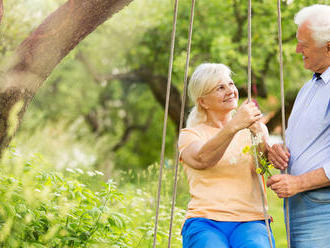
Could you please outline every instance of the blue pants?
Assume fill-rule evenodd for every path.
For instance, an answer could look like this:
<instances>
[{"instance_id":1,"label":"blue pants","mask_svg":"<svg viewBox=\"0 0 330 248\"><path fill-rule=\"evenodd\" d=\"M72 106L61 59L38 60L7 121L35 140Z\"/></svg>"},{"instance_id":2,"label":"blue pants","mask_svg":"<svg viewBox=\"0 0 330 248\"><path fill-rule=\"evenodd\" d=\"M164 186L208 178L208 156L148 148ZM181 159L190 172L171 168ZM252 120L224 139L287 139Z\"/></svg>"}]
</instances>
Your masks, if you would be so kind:
<instances>
[{"instance_id":1,"label":"blue pants","mask_svg":"<svg viewBox=\"0 0 330 248\"><path fill-rule=\"evenodd\" d=\"M182 230L183 244L183 248L266 248L270 247L267 229L264 221L238 222L224 222L216 221L204 218L192 218L186 220ZM275 248L275 242L272 234L273 247Z\"/></svg>"},{"instance_id":2,"label":"blue pants","mask_svg":"<svg viewBox=\"0 0 330 248\"><path fill-rule=\"evenodd\" d=\"M320 189L301 193L289 198L289 208L291 240L291 248L323 248L330 247L330 187Z\"/></svg>"}]
</instances>

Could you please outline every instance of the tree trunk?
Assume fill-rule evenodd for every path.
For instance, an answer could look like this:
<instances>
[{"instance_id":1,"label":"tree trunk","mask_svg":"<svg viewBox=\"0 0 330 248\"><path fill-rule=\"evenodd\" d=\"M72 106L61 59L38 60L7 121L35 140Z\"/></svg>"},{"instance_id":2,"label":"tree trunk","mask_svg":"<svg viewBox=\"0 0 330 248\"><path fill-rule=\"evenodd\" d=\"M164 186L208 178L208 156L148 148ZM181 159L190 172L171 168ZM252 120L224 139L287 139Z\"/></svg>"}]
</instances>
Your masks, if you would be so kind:
<instances>
[{"instance_id":1,"label":"tree trunk","mask_svg":"<svg viewBox=\"0 0 330 248\"><path fill-rule=\"evenodd\" d=\"M19 46L5 69L0 82L0 154L2 154L3 149L7 146L14 135L29 103L39 88L56 66L76 45L101 24L114 14L122 9L134 0L69 0L46 18L42 24Z\"/></svg>"},{"instance_id":2,"label":"tree trunk","mask_svg":"<svg viewBox=\"0 0 330 248\"><path fill-rule=\"evenodd\" d=\"M143 81L143 82L147 83L151 90L156 100L161 104L163 108L165 108L166 96L167 81L167 77L152 74L152 72L148 70L142 70L138 72L140 77ZM172 120L176 126L178 131L179 126L182 100L181 98L181 94L177 88L171 83L169 109L169 115ZM187 111L188 104L188 98L185 107ZM187 112L185 110L186 116Z\"/></svg>"},{"instance_id":3,"label":"tree trunk","mask_svg":"<svg viewBox=\"0 0 330 248\"><path fill-rule=\"evenodd\" d=\"M1 23L1 22L3 14L3 0L0 0L0 25Z\"/></svg>"}]
</instances>

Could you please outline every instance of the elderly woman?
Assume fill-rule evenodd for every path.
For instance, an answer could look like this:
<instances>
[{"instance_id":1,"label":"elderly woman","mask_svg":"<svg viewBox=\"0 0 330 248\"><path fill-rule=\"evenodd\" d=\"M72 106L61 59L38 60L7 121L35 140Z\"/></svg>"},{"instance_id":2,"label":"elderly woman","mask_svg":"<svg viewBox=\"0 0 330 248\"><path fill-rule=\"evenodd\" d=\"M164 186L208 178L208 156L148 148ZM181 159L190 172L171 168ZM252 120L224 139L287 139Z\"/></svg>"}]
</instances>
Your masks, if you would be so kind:
<instances>
[{"instance_id":1,"label":"elderly woman","mask_svg":"<svg viewBox=\"0 0 330 248\"><path fill-rule=\"evenodd\" d=\"M183 248L217 248L221 247L240 248L263 248L270 247L263 209L262 201L256 169L251 155L242 153L243 148L251 145L250 130L255 133L263 133L263 142L268 137L267 129L260 122L262 115L260 111L253 102L244 102L233 116L233 111L238 107L238 91L230 76L231 72L229 68L222 64L202 64L194 71L189 84L189 94L191 99L195 104L187 120L187 127L181 130L179 138L179 149L185 172L188 178L191 198L186 216L186 220L182 229L183 243Z\"/></svg>"}]
</instances>

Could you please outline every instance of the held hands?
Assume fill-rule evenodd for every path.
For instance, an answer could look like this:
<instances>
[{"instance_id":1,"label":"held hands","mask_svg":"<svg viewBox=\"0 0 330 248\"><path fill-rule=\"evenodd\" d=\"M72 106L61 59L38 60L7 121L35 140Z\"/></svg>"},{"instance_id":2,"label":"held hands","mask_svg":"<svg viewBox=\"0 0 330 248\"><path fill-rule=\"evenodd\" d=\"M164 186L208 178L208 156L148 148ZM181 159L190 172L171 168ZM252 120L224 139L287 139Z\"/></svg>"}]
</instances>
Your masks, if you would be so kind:
<instances>
[{"instance_id":1,"label":"held hands","mask_svg":"<svg viewBox=\"0 0 330 248\"><path fill-rule=\"evenodd\" d=\"M249 127L262 118L262 116L261 112L254 102L248 102L247 100L243 102L243 104L238 108L237 112L231 121L232 126L238 131L242 129L247 128Z\"/></svg>"}]
</instances>

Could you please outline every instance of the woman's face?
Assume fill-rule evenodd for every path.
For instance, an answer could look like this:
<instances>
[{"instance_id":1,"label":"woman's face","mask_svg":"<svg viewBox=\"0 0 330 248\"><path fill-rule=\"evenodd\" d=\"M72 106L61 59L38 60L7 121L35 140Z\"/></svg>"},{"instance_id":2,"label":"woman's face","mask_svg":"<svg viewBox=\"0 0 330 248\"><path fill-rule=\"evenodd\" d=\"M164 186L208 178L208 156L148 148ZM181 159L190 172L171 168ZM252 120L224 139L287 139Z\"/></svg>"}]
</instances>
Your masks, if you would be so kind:
<instances>
[{"instance_id":1,"label":"woman's face","mask_svg":"<svg viewBox=\"0 0 330 248\"><path fill-rule=\"evenodd\" d=\"M200 103L202 107L208 111L228 112L238 107L238 91L232 79L228 78L228 80L219 82L216 87L215 87L208 93L200 98Z\"/></svg>"}]
</instances>

